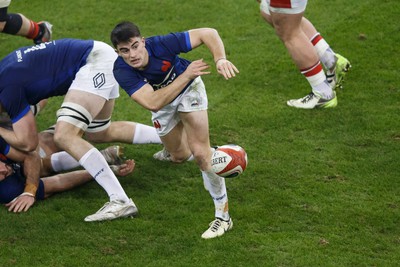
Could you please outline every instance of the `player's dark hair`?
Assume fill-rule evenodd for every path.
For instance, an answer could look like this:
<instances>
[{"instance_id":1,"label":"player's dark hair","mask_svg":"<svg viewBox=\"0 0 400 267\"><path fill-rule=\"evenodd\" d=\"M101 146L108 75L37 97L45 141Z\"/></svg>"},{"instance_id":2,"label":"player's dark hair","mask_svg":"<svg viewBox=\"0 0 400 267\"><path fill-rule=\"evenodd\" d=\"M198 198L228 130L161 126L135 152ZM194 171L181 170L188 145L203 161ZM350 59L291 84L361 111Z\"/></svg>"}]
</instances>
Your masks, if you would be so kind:
<instances>
[{"instance_id":1,"label":"player's dark hair","mask_svg":"<svg viewBox=\"0 0 400 267\"><path fill-rule=\"evenodd\" d=\"M128 42L131 38L140 37L141 37L141 34L139 29L138 26L131 22L126 21L122 22L121 22L115 26L110 35L111 41L114 47L116 48L118 44L124 42Z\"/></svg>"}]
</instances>

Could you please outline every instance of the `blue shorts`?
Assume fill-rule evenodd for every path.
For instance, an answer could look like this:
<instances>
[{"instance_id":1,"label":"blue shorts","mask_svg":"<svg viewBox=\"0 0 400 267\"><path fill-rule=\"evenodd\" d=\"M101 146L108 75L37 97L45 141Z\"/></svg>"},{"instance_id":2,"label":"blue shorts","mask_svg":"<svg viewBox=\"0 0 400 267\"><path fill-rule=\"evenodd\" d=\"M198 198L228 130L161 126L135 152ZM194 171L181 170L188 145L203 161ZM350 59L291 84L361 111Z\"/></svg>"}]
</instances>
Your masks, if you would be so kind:
<instances>
[{"instance_id":1,"label":"blue shorts","mask_svg":"<svg viewBox=\"0 0 400 267\"><path fill-rule=\"evenodd\" d=\"M24 192L25 184L25 179L16 174L7 177L2 181L0 183L0 203L5 204L10 202ZM39 200L43 200L44 198L44 184L42 180L39 180L39 186L36 195L36 199Z\"/></svg>"}]
</instances>

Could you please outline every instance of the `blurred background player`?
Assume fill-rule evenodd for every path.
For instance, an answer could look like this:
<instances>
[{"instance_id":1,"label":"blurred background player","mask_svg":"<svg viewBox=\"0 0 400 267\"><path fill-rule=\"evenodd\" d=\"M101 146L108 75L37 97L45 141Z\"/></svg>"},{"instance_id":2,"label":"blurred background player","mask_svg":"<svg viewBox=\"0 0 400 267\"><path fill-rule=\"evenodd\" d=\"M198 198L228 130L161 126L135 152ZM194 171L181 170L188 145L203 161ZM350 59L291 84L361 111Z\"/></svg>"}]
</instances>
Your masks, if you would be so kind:
<instances>
[{"instance_id":1,"label":"blurred background player","mask_svg":"<svg viewBox=\"0 0 400 267\"><path fill-rule=\"evenodd\" d=\"M27 18L23 15L14 13L8 13L8 7L12 0L0 0L0 32L13 35L24 36L29 39L32 39L35 44L39 44L45 42L50 41L52 37L52 26L49 22L43 21L38 23L31 20Z\"/></svg>"},{"instance_id":2,"label":"blurred background player","mask_svg":"<svg viewBox=\"0 0 400 267\"><path fill-rule=\"evenodd\" d=\"M307 4L307 0L293 1L295 0L260 0L260 11L263 18L275 29L276 33L286 47L293 60L312 87L312 92L303 98L286 101L288 105L298 108L311 109L320 107L325 108L331 108L337 106L336 88L341 88L344 76L351 66L348 60L339 54L335 54L328 44L317 31L310 21L303 16ZM326 71L326 76L322 66L321 61Z\"/></svg>"}]
</instances>

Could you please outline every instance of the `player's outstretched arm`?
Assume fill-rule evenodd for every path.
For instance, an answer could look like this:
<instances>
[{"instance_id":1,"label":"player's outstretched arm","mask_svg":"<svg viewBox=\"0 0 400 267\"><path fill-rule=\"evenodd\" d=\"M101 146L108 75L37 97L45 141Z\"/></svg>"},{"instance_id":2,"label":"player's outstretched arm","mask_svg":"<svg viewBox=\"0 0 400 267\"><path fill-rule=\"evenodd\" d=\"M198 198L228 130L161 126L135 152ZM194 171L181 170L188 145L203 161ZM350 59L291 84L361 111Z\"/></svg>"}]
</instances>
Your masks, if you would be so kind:
<instances>
[{"instance_id":1,"label":"player's outstretched arm","mask_svg":"<svg viewBox=\"0 0 400 267\"><path fill-rule=\"evenodd\" d=\"M212 54L217 68L218 73L222 75L226 79L228 79L236 76L236 73L240 73L239 72L235 65L228 60L227 61L224 45L222 40L217 30L210 28L201 28L197 29L189 30L190 41L193 49L201 45L201 44L205 44Z\"/></svg>"}]
</instances>

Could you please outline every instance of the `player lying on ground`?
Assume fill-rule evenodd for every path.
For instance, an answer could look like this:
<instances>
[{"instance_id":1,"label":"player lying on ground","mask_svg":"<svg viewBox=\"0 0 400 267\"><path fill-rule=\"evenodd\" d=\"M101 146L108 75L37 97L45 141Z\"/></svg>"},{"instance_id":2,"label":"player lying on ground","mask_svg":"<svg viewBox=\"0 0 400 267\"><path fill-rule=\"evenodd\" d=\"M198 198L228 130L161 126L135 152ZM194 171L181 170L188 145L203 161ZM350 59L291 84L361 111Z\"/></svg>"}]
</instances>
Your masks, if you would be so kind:
<instances>
[{"instance_id":1,"label":"player lying on ground","mask_svg":"<svg viewBox=\"0 0 400 267\"><path fill-rule=\"evenodd\" d=\"M66 161L61 165L64 170L68 168L72 169L80 166L78 162L64 152L55 153L51 149L54 145L49 133L40 133L39 136L45 136L40 139L39 145L41 152L49 156L42 158L35 152L28 153L19 151L12 148L0 137L0 203L5 204L9 211L14 212L19 212L26 211L34 204L36 200L43 200L56 193L69 190L88 182L92 180L92 176L86 170L77 170L65 173L53 174L55 171L51 158L52 155L62 154L62 159ZM133 172L135 164L133 160L125 160L123 163L121 159L122 153L122 149L118 146L111 146L101 151L114 172L117 176L125 176ZM29 170L40 168L40 176L32 177ZM44 143L43 140L48 140L48 143Z\"/></svg>"}]
</instances>

